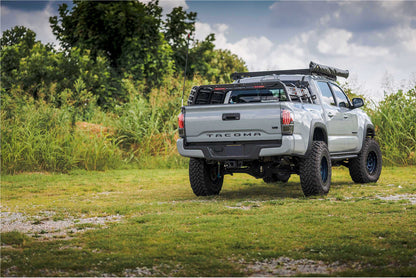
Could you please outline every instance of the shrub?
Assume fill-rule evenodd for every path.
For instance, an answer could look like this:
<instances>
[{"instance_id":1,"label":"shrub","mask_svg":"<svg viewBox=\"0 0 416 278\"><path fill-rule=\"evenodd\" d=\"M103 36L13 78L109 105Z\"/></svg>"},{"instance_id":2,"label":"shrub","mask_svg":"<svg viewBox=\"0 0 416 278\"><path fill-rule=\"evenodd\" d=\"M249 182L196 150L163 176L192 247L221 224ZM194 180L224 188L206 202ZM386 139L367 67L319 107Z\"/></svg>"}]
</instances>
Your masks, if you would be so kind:
<instances>
[{"instance_id":1,"label":"shrub","mask_svg":"<svg viewBox=\"0 0 416 278\"><path fill-rule=\"evenodd\" d=\"M99 134L93 134L87 131L78 129L74 122L76 115L72 107L56 108L43 102L36 102L30 98L26 98L26 103L17 103L10 97L2 97L1 123L1 162L2 172L13 173L24 171L42 171L65 172L75 168L91 170L102 170L116 167L122 163L122 154L118 146L117 139L103 132Z\"/></svg>"},{"instance_id":2,"label":"shrub","mask_svg":"<svg viewBox=\"0 0 416 278\"><path fill-rule=\"evenodd\" d=\"M383 155L384 163L391 165L416 165L416 158L415 154L416 148L416 87L405 93L401 90L395 93L385 96L384 100L378 103L374 109L369 112L376 129L377 136Z\"/></svg>"}]
</instances>

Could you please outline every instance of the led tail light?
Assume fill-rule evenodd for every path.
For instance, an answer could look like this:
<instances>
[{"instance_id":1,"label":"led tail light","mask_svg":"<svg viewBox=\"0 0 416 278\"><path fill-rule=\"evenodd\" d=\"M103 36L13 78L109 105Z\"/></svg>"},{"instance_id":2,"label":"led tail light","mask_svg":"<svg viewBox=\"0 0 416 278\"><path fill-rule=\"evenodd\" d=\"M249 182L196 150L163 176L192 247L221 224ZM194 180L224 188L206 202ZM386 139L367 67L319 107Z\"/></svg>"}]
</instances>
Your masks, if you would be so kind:
<instances>
[{"instance_id":1,"label":"led tail light","mask_svg":"<svg viewBox=\"0 0 416 278\"><path fill-rule=\"evenodd\" d=\"M185 134L184 129L184 114L182 113L180 113L178 117L179 136L182 137L184 137Z\"/></svg>"},{"instance_id":2,"label":"led tail light","mask_svg":"<svg viewBox=\"0 0 416 278\"><path fill-rule=\"evenodd\" d=\"M285 135L291 135L293 134L294 126L294 120L291 111L284 109L281 112L281 116L282 134Z\"/></svg>"}]
</instances>

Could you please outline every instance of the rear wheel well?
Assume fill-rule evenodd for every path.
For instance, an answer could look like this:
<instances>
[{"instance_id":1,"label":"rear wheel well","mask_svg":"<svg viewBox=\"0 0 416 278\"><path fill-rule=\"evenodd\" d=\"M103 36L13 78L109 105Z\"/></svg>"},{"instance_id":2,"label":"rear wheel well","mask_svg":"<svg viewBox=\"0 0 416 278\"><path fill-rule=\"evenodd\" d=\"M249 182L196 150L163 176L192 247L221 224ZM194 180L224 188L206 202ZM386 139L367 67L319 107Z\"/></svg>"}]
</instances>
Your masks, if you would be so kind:
<instances>
[{"instance_id":1,"label":"rear wheel well","mask_svg":"<svg viewBox=\"0 0 416 278\"><path fill-rule=\"evenodd\" d=\"M373 128L369 127L368 127L366 131L366 136L364 137L369 137L373 138L375 135L375 130Z\"/></svg>"},{"instance_id":2,"label":"rear wheel well","mask_svg":"<svg viewBox=\"0 0 416 278\"><path fill-rule=\"evenodd\" d=\"M313 134L313 141L322 141L326 143L328 146L328 142L327 138L326 133L322 128L316 127Z\"/></svg>"}]
</instances>

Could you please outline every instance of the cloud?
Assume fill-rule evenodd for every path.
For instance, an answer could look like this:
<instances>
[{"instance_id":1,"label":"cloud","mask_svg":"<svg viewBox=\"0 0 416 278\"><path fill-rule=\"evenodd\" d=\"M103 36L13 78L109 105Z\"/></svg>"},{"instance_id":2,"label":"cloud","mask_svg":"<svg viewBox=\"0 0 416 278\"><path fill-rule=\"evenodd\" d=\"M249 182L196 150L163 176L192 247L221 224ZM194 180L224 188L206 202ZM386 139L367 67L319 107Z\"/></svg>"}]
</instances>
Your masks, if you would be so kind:
<instances>
[{"instance_id":1,"label":"cloud","mask_svg":"<svg viewBox=\"0 0 416 278\"><path fill-rule=\"evenodd\" d=\"M162 8L164 12L169 13L173 10L173 8L181 6L185 10L187 10L189 8L185 0L160 0L159 3L159 4Z\"/></svg>"},{"instance_id":2,"label":"cloud","mask_svg":"<svg viewBox=\"0 0 416 278\"><path fill-rule=\"evenodd\" d=\"M57 10L53 6L50 1L43 10L31 10L31 11L23 9L12 9L6 6L2 6L1 11L1 27L2 31L9 29L17 25L26 27L34 31L37 35L37 39L42 41L44 43L53 43L56 45L58 44L55 37L52 33L49 22L49 17L53 16L57 14Z\"/></svg>"},{"instance_id":3,"label":"cloud","mask_svg":"<svg viewBox=\"0 0 416 278\"><path fill-rule=\"evenodd\" d=\"M367 46L359 45L350 41L353 36L353 33L342 29L327 29L320 36L317 46L317 50L324 55L349 57L353 56L357 57L380 56L384 56L389 54L389 50L384 47L371 47Z\"/></svg>"},{"instance_id":4,"label":"cloud","mask_svg":"<svg viewBox=\"0 0 416 278\"><path fill-rule=\"evenodd\" d=\"M41 11L45 9L49 3L48 2L48 1L2 1L1 4L2 8L6 7L13 10L32 11Z\"/></svg>"},{"instance_id":5,"label":"cloud","mask_svg":"<svg viewBox=\"0 0 416 278\"><path fill-rule=\"evenodd\" d=\"M159 6L162 7L163 13L165 15L170 13L173 9L173 8L181 6L185 10L186 10L190 7L186 4L186 0L159 0ZM146 4L152 1L153 0L138 0L141 2Z\"/></svg>"},{"instance_id":6,"label":"cloud","mask_svg":"<svg viewBox=\"0 0 416 278\"><path fill-rule=\"evenodd\" d=\"M369 32L383 30L402 24L408 25L416 20L416 1L312 1L308 2L288 1L280 1L272 4L269 8L271 13L270 24L277 28L300 28L303 30L309 30L323 27L332 28L343 29L354 32Z\"/></svg>"},{"instance_id":7,"label":"cloud","mask_svg":"<svg viewBox=\"0 0 416 278\"><path fill-rule=\"evenodd\" d=\"M195 29L195 38L198 40L202 40L206 38L210 33L214 33L216 38L215 43L216 47L222 49L227 49L238 56L243 58L245 62L249 65L256 65L256 61L261 61L265 59L264 55L266 55L270 51L273 44L269 39L264 36L256 37L247 37L240 40L235 43L230 43L227 39L227 35L229 28L229 26L225 24L215 24L211 26L210 24L200 22L196 22ZM250 67L250 70L254 70L254 67Z\"/></svg>"},{"instance_id":8,"label":"cloud","mask_svg":"<svg viewBox=\"0 0 416 278\"><path fill-rule=\"evenodd\" d=\"M232 29L229 25L219 23L211 25L207 23L197 22L196 27L196 39L204 39L210 32L216 35L215 43L217 48L227 49L241 57L247 64L249 70L254 71L303 68L307 68L310 60L324 64L350 70L352 76L347 81L354 83L354 87L361 89L364 94L376 100L383 98L382 87L382 82L386 72L392 73L399 80L411 78L411 73L409 69L416 71L415 67L416 37L416 30L410 27L404 28L390 28L382 34L396 42L389 45L378 45L370 46L353 41L354 33L345 29L333 28L319 28L297 33L287 40L274 42L272 40L273 36L262 35L245 37L231 43L227 38ZM341 77L340 82L346 82Z\"/></svg>"}]
</instances>

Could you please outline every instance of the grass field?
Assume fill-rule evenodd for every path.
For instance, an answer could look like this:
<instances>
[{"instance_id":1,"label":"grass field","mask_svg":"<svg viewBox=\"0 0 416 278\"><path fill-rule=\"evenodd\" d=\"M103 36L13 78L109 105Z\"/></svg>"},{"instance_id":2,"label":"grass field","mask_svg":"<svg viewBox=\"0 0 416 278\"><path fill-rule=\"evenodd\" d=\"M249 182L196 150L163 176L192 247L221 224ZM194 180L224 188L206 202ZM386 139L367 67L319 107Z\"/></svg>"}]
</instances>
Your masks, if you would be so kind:
<instances>
[{"instance_id":1,"label":"grass field","mask_svg":"<svg viewBox=\"0 0 416 278\"><path fill-rule=\"evenodd\" d=\"M66 174L30 173L1 177L1 207L2 219L1 276L222 276L275 275L416 276L416 167L384 168L379 182L375 184L353 184L346 168L334 168L330 193L326 197L303 198L298 176L293 176L287 184L266 184L247 175L226 176L222 193L216 197L195 197L189 185L187 170L123 170L100 172L77 171Z\"/></svg>"}]
</instances>

